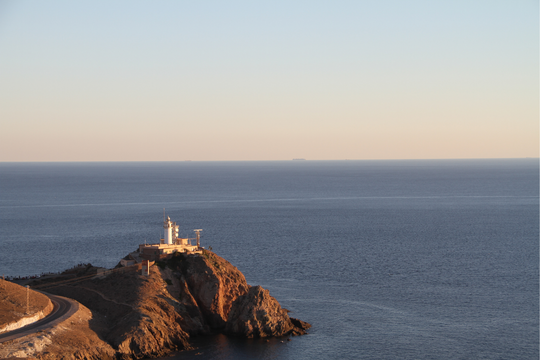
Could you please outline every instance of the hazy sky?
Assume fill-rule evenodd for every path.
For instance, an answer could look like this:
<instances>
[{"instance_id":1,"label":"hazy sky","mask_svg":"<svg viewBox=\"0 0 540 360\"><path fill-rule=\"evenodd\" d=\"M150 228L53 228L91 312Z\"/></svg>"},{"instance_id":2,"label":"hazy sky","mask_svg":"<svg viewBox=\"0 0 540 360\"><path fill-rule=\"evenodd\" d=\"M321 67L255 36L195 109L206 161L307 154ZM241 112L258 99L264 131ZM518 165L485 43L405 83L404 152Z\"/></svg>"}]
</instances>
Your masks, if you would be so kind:
<instances>
[{"instance_id":1,"label":"hazy sky","mask_svg":"<svg viewBox=\"0 0 540 360\"><path fill-rule=\"evenodd\" d=\"M521 0L369 1L5 1L0 1L0 161L128 161L341 159L476 158L539 157L539 2Z\"/></svg>"}]
</instances>

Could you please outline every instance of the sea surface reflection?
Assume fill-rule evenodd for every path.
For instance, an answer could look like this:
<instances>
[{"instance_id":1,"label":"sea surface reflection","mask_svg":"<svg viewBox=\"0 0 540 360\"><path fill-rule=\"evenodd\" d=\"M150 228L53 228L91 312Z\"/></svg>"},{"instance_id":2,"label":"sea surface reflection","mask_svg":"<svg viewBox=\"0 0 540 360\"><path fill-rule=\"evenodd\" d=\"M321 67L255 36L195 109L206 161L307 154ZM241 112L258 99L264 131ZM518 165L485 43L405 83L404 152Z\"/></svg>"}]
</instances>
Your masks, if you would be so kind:
<instances>
[{"instance_id":1,"label":"sea surface reflection","mask_svg":"<svg viewBox=\"0 0 540 360\"><path fill-rule=\"evenodd\" d=\"M234 359L258 359L265 360L287 358L287 346L294 346L294 341L301 338L292 338L290 342L288 337L281 338L261 339L245 339L219 334L210 336L194 338L192 344L195 349L177 353L162 359L173 359L177 360L188 359L198 359L203 360L210 359L214 360L231 359L234 354Z\"/></svg>"}]
</instances>

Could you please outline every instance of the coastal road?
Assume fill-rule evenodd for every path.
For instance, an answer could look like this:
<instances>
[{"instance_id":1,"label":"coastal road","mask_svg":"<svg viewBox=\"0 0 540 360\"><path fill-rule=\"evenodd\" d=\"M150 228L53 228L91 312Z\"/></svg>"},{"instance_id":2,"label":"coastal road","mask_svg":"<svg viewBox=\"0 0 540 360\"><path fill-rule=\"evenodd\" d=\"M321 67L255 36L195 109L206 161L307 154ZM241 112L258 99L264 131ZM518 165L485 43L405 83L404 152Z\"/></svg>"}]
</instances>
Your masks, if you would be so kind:
<instances>
[{"instance_id":1,"label":"coastal road","mask_svg":"<svg viewBox=\"0 0 540 360\"><path fill-rule=\"evenodd\" d=\"M0 343L15 339L36 333L37 332L54 326L69 318L71 316L78 310L78 303L71 299L42 292L45 295L49 297L54 306L53 311L46 317L38 321L15 330L3 333L0 334Z\"/></svg>"}]
</instances>

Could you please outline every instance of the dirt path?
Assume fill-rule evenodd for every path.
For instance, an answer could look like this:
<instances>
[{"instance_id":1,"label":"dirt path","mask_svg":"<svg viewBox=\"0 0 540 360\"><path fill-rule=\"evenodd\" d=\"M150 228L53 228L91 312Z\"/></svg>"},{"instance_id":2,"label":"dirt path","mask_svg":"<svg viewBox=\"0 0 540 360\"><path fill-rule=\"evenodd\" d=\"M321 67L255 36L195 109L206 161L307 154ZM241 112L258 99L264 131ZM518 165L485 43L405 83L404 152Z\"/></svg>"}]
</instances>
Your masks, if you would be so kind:
<instances>
[{"instance_id":1,"label":"dirt path","mask_svg":"<svg viewBox=\"0 0 540 360\"><path fill-rule=\"evenodd\" d=\"M128 306L129 307L133 309L135 309L136 308L132 305L127 303L119 302L115 300L111 299L106 296L101 292L93 289L82 286L74 286L80 288L90 291L91 291L101 296L104 300L115 303L115 304Z\"/></svg>"}]
</instances>

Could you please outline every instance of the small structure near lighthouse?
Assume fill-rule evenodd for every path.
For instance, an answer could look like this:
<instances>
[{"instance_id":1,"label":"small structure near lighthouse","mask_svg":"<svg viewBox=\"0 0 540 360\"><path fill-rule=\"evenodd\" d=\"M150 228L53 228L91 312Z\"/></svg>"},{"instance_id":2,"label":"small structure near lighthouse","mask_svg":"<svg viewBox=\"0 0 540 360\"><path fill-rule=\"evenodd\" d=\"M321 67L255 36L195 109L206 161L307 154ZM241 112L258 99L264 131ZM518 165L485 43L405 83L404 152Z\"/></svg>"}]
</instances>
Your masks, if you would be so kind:
<instances>
[{"instance_id":1,"label":"small structure near lighthouse","mask_svg":"<svg viewBox=\"0 0 540 360\"><path fill-rule=\"evenodd\" d=\"M145 259L143 260L142 261L142 266L141 271L142 269L142 275L147 276L151 275L150 274L150 266L153 265L154 262L149 262L151 261Z\"/></svg>"},{"instance_id":2,"label":"small structure near lighthouse","mask_svg":"<svg viewBox=\"0 0 540 360\"><path fill-rule=\"evenodd\" d=\"M202 249L200 246L200 232L202 229L193 230L196 232L196 238L183 238L179 237L179 227L176 223L171 221L170 217L164 218L163 226L164 230L164 235L158 244L139 244L139 254L140 258L151 261L155 261L169 256L177 252L189 254L202 254ZM191 243L196 239L196 245Z\"/></svg>"}]
</instances>

